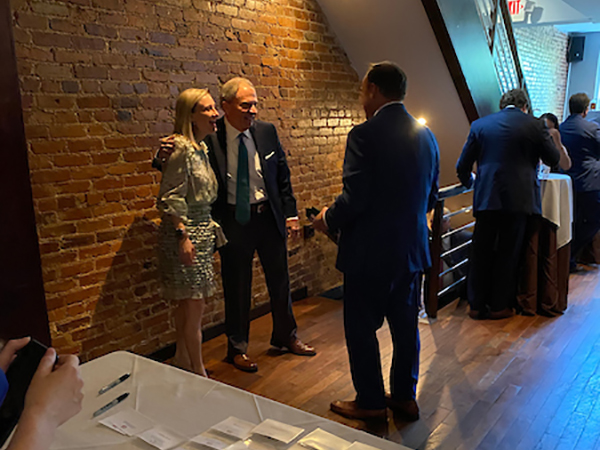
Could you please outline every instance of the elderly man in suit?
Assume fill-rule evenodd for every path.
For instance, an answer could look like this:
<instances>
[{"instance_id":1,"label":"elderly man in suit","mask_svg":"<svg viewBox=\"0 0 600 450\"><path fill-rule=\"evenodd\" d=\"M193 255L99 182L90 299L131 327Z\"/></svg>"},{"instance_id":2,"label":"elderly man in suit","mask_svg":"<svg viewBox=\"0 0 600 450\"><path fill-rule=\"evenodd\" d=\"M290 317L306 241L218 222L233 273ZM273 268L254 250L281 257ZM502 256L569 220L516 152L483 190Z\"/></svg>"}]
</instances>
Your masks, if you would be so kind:
<instances>
[{"instance_id":1,"label":"elderly man in suit","mask_svg":"<svg viewBox=\"0 0 600 450\"><path fill-rule=\"evenodd\" d=\"M335 401L330 405L333 411L347 417L362 419L383 419L387 417L386 405L406 420L417 420L419 416L416 394L419 355L418 308L422 273L430 266L427 219L426 215L437 199L439 163L439 151L434 135L429 129L419 124L406 110L402 102L406 91L406 74L394 63L384 62L371 66L362 83L361 100L368 120L352 129L348 136L343 171L343 191L331 206L323 209L314 222L315 228L322 231L341 231L336 267L344 273L344 326L353 382L357 394L355 401ZM391 394L385 395L377 334L385 318L389 323L394 349L390 378Z\"/></svg>"},{"instance_id":2,"label":"elderly man in suit","mask_svg":"<svg viewBox=\"0 0 600 450\"><path fill-rule=\"evenodd\" d=\"M249 79L238 77L225 82L221 90L221 106L225 114L217 122L217 132L204 139L209 149L209 159L218 182L218 196L212 208L212 217L223 227L228 244L219 248L225 301L225 322L228 341L227 361L242 371L253 372L258 370L257 364L247 355L249 335L253 257L257 252L264 271L269 294L273 324L271 344L297 355L314 356L317 351L297 338L297 327L292 308L287 256L287 235L299 233L299 222L286 157L273 124L256 120L258 100L255 88ZM169 144L162 144L160 157L167 157ZM160 161L154 161L154 166L160 166Z\"/></svg>"},{"instance_id":3,"label":"elderly man in suit","mask_svg":"<svg viewBox=\"0 0 600 450\"><path fill-rule=\"evenodd\" d=\"M574 189L575 216L573 240L571 244L571 270L576 269L576 258L583 248L590 243L600 228L600 126L595 122L591 122L585 119L589 110L590 98L584 93L579 93L570 97L569 102L570 115L559 127L562 140L572 160L572 167L566 171L572 178Z\"/></svg>"},{"instance_id":4,"label":"elderly man in suit","mask_svg":"<svg viewBox=\"0 0 600 450\"><path fill-rule=\"evenodd\" d=\"M559 163L560 156L543 121L528 115L528 97L522 89L514 89L504 94L500 101L500 111L477 120L473 123L466 143L456 166L459 180L468 188L473 184L472 166L477 162L477 177L475 181L473 205L476 222L473 236L467 288L470 305L470 316L475 319L502 319L514 314L513 307L516 303L518 265L521 258L527 221L530 215L541 215L541 196L537 170L540 158L549 167Z\"/></svg>"}]
</instances>

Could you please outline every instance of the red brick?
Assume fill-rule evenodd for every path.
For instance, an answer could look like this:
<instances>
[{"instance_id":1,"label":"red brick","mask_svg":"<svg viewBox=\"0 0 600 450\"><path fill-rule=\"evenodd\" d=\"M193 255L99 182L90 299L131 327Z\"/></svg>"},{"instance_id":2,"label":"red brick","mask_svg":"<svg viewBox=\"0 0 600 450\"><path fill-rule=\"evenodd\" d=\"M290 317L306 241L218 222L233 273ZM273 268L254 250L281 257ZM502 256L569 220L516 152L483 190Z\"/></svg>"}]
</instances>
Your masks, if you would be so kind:
<instances>
[{"instance_id":1,"label":"red brick","mask_svg":"<svg viewBox=\"0 0 600 450\"><path fill-rule=\"evenodd\" d=\"M65 141L37 141L30 144L34 153L39 154L58 153L63 152L66 148Z\"/></svg>"},{"instance_id":2,"label":"red brick","mask_svg":"<svg viewBox=\"0 0 600 450\"><path fill-rule=\"evenodd\" d=\"M36 45L50 47L66 48L70 48L72 44L70 36L49 32L38 32L36 31L31 34L33 42Z\"/></svg>"},{"instance_id":3,"label":"red brick","mask_svg":"<svg viewBox=\"0 0 600 450\"><path fill-rule=\"evenodd\" d=\"M58 155L54 157L54 164L59 167L74 167L88 165L90 162L90 158L86 155L73 155L67 154L65 155Z\"/></svg>"},{"instance_id":4,"label":"red brick","mask_svg":"<svg viewBox=\"0 0 600 450\"><path fill-rule=\"evenodd\" d=\"M43 16L21 13L15 13L16 18L19 26L28 29L37 29L44 30L48 28L48 19Z\"/></svg>"},{"instance_id":5,"label":"red brick","mask_svg":"<svg viewBox=\"0 0 600 450\"><path fill-rule=\"evenodd\" d=\"M77 78L102 79L108 79L108 70L102 67L88 66L76 66L75 69L75 75Z\"/></svg>"},{"instance_id":6,"label":"red brick","mask_svg":"<svg viewBox=\"0 0 600 450\"><path fill-rule=\"evenodd\" d=\"M49 109L56 109L71 108L75 106L75 101L73 97L62 96L58 95L50 96L42 95L37 97L37 103L39 107Z\"/></svg>"},{"instance_id":7,"label":"red brick","mask_svg":"<svg viewBox=\"0 0 600 450\"><path fill-rule=\"evenodd\" d=\"M117 32L114 28L101 25L93 23L89 23L84 25L85 30L88 34L96 36L100 36L112 38L117 38Z\"/></svg>"},{"instance_id":8,"label":"red brick","mask_svg":"<svg viewBox=\"0 0 600 450\"><path fill-rule=\"evenodd\" d=\"M106 43L105 39L97 38L73 37L72 40L73 48L80 50L95 50L100 51L106 49Z\"/></svg>"}]
</instances>

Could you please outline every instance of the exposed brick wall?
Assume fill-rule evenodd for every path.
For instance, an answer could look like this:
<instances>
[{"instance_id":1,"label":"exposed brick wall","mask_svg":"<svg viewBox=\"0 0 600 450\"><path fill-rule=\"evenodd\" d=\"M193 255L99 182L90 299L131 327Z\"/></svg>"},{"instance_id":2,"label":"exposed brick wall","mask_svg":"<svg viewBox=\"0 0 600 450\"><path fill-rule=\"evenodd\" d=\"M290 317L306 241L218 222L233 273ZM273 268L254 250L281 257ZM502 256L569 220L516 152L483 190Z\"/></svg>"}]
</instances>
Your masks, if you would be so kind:
<instances>
[{"instance_id":1,"label":"exposed brick wall","mask_svg":"<svg viewBox=\"0 0 600 450\"><path fill-rule=\"evenodd\" d=\"M172 132L174 101L181 89L207 86L217 99L219 82L240 74L248 77L257 85L261 118L275 123L286 148L301 217L305 207L327 205L341 189L341 167L346 135L352 124L363 120L357 100L358 78L329 28L315 0L75 0L63 1L12 0L14 29L23 100L32 181L48 307L54 344L61 350L79 352L85 360L119 348L147 353L174 341L171 307L159 298L154 248L158 217L154 206L160 175L149 166L158 138ZM312 295L337 285L341 278L334 268L335 247L322 236L290 245L290 267L293 290L306 286ZM204 325L222 322L224 316L221 292L208 305ZM259 264L256 260L253 302L257 305L268 299Z\"/></svg>"},{"instance_id":2,"label":"exposed brick wall","mask_svg":"<svg viewBox=\"0 0 600 450\"><path fill-rule=\"evenodd\" d=\"M515 37L517 42L519 54L533 108L534 115L539 116L548 112L555 114L561 122L563 113L566 92L568 71L568 64L566 60L568 41L568 36L552 26L515 27Z\"/></svg>"}]
</instances>

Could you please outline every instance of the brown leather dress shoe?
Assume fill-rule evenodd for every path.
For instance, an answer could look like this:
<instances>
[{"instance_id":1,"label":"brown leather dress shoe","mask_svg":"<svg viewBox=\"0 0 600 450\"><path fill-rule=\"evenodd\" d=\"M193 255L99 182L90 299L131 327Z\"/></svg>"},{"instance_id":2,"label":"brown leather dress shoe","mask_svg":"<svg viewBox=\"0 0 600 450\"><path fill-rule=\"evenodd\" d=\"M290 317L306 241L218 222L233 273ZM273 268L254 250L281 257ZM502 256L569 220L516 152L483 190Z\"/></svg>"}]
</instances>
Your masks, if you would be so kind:
<instances>
[{"instance_id":1,"label":"brown leather dress shoe","mask_svg":"<svg viewBox=\"0 0 600 450\"><path fill-rule=\"evenodd\" d=\"M356 401L345 401L335 400L330 405L330 409L334 412L345 417L352 419L368 420L370 419L383 420L387 419L387 409L364 409L359 407Z\"/></svg>"},{"instance_id":2,"label":"brown leather dress shoe","mask_svg":"<svg viewBox=\"0 0 600 450\"><path fill-rule=\"evenodd\" d=\"M300 339L297 338L287 345L281 346L279 348L287 348L290 353L301 356L316 356L316 350L311 346L302 342Z\"/></svg>"},{"instance_id":3,"label":"brown leather dress shoe","mask_svg":"<svg viewBox=\"0 0 600 450\"><path fill-rule=\"evenodd\" d=\"M399 400L393 399L390 394L386 394L386 406L397 414L403 419L407 421L417 421L419 418L419 408L417 402L414 400Z\"/></svg>"},{"instance_id":4,"label":"brown leather dress shoe","mask_svg":"<svg viewBox=\"0 0 600 450\"><path fill-rule=\"evenodd\" d=\"M232 357L228 357L227 360L229 362L235 367L240 370L247 372L257 372L258 368L257 364L250 359L247 354L237 354Z\"/></svg>"}]
</instances>

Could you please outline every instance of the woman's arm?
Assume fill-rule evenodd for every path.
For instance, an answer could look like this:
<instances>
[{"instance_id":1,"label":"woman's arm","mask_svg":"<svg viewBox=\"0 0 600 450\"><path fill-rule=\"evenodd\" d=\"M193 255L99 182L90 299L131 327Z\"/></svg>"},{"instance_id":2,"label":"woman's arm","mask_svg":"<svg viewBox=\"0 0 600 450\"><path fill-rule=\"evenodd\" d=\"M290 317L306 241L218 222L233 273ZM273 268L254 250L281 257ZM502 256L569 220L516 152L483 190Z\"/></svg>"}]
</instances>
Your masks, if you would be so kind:
<instances>
[{"instance_id":1,"label":"woman's arm","mask_svg":"<svg viewBox=\"0 0 600 450\"><path fill-rule=\"evenodd\" d=\"M183 138L179 137L171 140L174 149L172 154L163 168L163 175L160 188L157 205L159 210L163 213L164 217L169 216L174 228L178 230L179 238L179 254L180 260L184 265L189 266L193 265L195 258L196 251L187 233L185 225L187 222L187 203L186 198L188 190L188 175L187 158L188 146L192 145Z\"/></svg>"},{"instance_id":2,"label":"woman's arm","mask_svg":"<svg viewBox=\"0 0 600 450\"><path fill-rule=\"evenodd\" d=\"M560 155L559 167L563 170L569 170L572 164L572 162L564 145L562 144L559 130L553 128L549 130L549 131L554 143L556 147L559 151Z\"/></svg>"}]
</instances>

